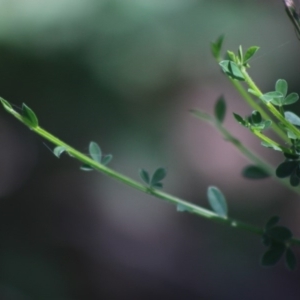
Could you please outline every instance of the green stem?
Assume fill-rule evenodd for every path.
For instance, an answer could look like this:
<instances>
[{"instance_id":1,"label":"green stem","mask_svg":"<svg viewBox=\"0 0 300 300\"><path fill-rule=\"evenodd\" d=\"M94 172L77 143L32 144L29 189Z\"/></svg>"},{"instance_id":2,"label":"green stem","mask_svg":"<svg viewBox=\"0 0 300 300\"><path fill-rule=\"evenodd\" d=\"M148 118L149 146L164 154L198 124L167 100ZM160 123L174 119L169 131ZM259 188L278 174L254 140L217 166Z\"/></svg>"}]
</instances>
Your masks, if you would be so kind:
<instances>
[{"instance_id":1,"label":"green stem","mask_svg":"<svg viewBox=\"0 0 300 300\"><path fill-rule=\"evenodd\" d=\"M268 144L275 146L282 150L282 152L290 154L293 154L293 151L290 149L282 146L271 139L263 134L259 131L251 129L250 129L252 133L258 137L260 139Z\"/></svg>"},{"instance_id":2,"label":"green stem","mask_svg":"<svg viewBox=\"0 0 300 300\"><path fill-rule=\"evenodd\" d=\"M184 208L184 210L202 217L216 222L225 224L231 227L236 228L256 234L261 236L264 232L264 228L257 227L228 217L224 218L211 211L188 202L182 199L144 185L95 161L91 158L83 154L66 143L62 141L39 126L32 127L29 121L17 112L6 102L1 101L5 109L33 131L55 145L64 147L69 155L81 162L90 166L94 169L114 179L134 188L147 194L150 194L158 198L173 204ZM300 245L300 239L291 239L289 243Z\"/></svg>"}]
</instances>

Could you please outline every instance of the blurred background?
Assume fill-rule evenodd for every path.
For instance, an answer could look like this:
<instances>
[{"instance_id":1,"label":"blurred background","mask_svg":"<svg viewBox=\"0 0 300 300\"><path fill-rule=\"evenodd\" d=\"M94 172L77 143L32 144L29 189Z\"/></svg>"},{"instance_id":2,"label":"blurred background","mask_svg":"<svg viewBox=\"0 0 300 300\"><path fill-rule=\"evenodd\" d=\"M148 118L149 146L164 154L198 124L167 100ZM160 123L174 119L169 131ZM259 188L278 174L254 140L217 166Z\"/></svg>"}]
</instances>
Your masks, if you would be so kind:
<instances>
[{"instance_id":1,"label":"blurred background","mask_svg":"<svg viewBox=\"0 0 300 300\"><path fill-rule=\"evenodd\" d=\"M167 167L168 175L164 181L165 191L207 208L206 190L209 185L217 185L228 198L230 216L261 226L274 214L281 216L281 224L291 227L295 235L300 237L299 220L299 196L278 185L274 180L251 181L241 178L241 170L249 163L212 128L190 115L189 109L199 108L211 113L217 98L223 93L229 110L224 124L233 134L276 166L283 161L282 155L260 146L260 142L232 119L232 111L244 115L252 113L220 70L210 53L210 42L225 33L224 50L236 50L240 44L245 48L255 45L262 47L254 58L249 72L264 92L271 91L277 79L284 78L289 82L290 91L299 92L299 64L300 43L280 0L224 0L220 1L190 0L60 0L45 1L31 0L0 0L0 95L18 107L24 102L37 113L41 126L79 150L87 152L90 140L96 141L105 153L113 153L112 168L139 181L138 170L144 168L152 172L158 167ZM175 207L116 182L99 173L80 171L78 162L65 155L58 159L48 150L54 146L45 142L1 109L0 116L0 299L8 300L39 299L67 300L86 299L271 299L299 299L299 271L289 273L282 262L270 269L260 267L259 260L265 249L258 236L227 228L189 214L176 212ZM294 104L290 109L300 113L300 105Z\"/></svg>"}]
</instances>

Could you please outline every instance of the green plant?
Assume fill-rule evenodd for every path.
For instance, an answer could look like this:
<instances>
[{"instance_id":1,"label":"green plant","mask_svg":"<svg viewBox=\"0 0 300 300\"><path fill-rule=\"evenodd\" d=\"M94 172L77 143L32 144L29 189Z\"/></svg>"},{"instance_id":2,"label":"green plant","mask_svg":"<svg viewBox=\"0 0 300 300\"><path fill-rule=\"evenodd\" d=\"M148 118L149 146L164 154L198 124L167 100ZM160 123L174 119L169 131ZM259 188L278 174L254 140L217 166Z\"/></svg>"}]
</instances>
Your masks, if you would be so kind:
<instances>
[{"instance_id":1,"label":"green plant","mask_svg":"<svg viewBox=\"0 0 300 300\"><path fill-rule=\"evenodd\" d=\"M255 46L249 48L244 52L241 45L236 53L227 50L227 58L223 60L221 52L224 38L222 35L217 41L211 44L212 54L219 64L222 70L237 90L253 110L251 114L243 117L236 113L232 114L237 122L261 140L262 146L282 152L284 160L276 169L267 163L258 155L246 147L223 126L223 122L226 115L226 99L222 96L216 101L214 116L200 110L191 110L192 115L214 126L226 140L233 144L251 163L241 171L244 177L254 179L259 179L271 176L280 183L299 194L300 190L296 188L300 182L300 118L292 112L284 110L286 106L296 102L299 98L296 93L288 93L288 84L283 78L276 81L274 91L262 93L247 72L251 59L260 48ZM151 176L144 168L139 171L142 183L136 181L106 166L112 160L112 155L103 155L98 143L90 142L89 147L89 155L84 154L59 139L39 126L39 121L35 114L27 105L23 104L21 113L15 110L8 101L0 98L2 104L5 110L27 126L33 131L55 145L53 152L58 159L64 153L82 163L80 170L91 171L95 170L100 172L138 190L174 204L179 212L185 212L194 214L204 218L259 235L267 249L261 260L262 265L269 266L276 264L284 255L287 267L291 270L296 269L296 258L292 250L293 246L300 245L300 240L293 237L291 230L283 226L278 225L279 217L271 216L264 227L258 227L236 220L229 216L228 207L225 196L217 187L210 186L207 191L207 197L211 210L196 205L162 191L163 181L167 174L165 168L157 168ZM265 130L273 130L283 143L276 142L265 134ZM287 5L289 16L293 10ZM293 12L293 22L295 23L296 16ZM242 81L247 85L248 89L243 86ZM259 99L259 104L254 98Z\"/></svg>"}]
</instances>

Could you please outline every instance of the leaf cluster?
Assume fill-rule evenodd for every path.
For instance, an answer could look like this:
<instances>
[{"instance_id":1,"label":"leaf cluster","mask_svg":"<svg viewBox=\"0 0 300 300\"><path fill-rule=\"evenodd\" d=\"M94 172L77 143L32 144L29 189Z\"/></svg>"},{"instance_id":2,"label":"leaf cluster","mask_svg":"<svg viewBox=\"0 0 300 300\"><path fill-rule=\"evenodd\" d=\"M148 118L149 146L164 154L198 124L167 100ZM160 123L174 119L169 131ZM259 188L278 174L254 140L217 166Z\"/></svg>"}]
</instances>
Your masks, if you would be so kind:
<instances>
[{"instance_id":1,"label":"leaf cluster","mask_svg":"<svg viewBox=\"0 0 300 300\"><path fill-rule=\"evenodd\" d=\"M255 54L258 51L259 47L255 46L248 48L244 56L242 46L239 46L238 52L237 56L234 52L228 50L227 55L228 59L224 60L219 63L224 73L226 73L230 78L235 79L239 81L245 81L245 79L244 75L241 70L242 66L244 68L248 68L250 67L249 62L250 60Z\"/></svg>"},{"instance_id":2,"label":"leaf cluster","mask_svg":"<svg viewBox=\"0 0 300 300\"><path fill-rule=\"evenodd\" d=\"M286 265L288 269L292 270L296 270L297 262L296 257L294 253L291 249L288 242L292 237L292 232L286 227L277 225L280 220L278 216L272 216L268 221L265 226L264 231L262 238L263 244L268 247L267 251L263 255L261 259L261 264L264 266L274 266L284 255Z\"/></svg>"},{"instance_id":3,"label":"leaf cluster","mask_svg":"<svg viewBox=\"0 0 300 300\"><path fill-rule=\"evenodd\" d=\"M166 177L167 173L165 168L160 168L156 169L152 175L151 177L149 174L149 172L143 169L140 170L139 173L140 176L143 181L151 188L163 188L163 184L161 181Z\"/></svg>"},{"instance_id":4,"label":"leaf cluster","mask_svg":"<svg viewBox=\"0 0 300 300\"><path fill-rule=\"evenodd\" d=\"M293 104L297 102L299 98L299 94L292 92L294 93L287 94L288 89L288 85L286 81L284 79L280 79L276 81L275 87L275 91L271 91L264 94L260 96L261 101L270 102L274 105L280 107L284 105L288 105Z\"/></svg>"},{"instance_id":5,"label":"leaf cluster","mask_svg":"<svg viewBox=\"0 0 300 300\"><path fill-rule=\"evenodd\" d=\"M279 165L276 169L276 176L279 178L285 178L289 177L290 184L293 186L298 186L300 182L300 164L299 155L297 154L287 154L285 153L286 160Z\"/></svg>"},{"instance_id":6,"label":"leaf cluster","mask_svg":"<svg viewBox=\"0 0 300 300\"><path fill-rule=\"evenodd\" d=\"M260 131L268 129L272 124L272 121L270 120L263 120L261 115L260 112L254 110L250 116L244 118L239 115L240 114L233 113L233 115L236 121L240 124L245 127L253 130Z\"/></svg>"},{"instance_id":7,"label":"leaf cluster","mask_svg":"<svg viewBox=\"0 0 300 300\"><path fill-rule=\"evenodd\" d=\"M103 155L100 146L95 142L91 141L89 145L89 154L94 161L105 166L106 165L111 161L113 157L111 154ZM87 164L85 164L81 166L80 169L84 171L91 171L95 169L91 166Z\"/></svg>"}]
</instances>

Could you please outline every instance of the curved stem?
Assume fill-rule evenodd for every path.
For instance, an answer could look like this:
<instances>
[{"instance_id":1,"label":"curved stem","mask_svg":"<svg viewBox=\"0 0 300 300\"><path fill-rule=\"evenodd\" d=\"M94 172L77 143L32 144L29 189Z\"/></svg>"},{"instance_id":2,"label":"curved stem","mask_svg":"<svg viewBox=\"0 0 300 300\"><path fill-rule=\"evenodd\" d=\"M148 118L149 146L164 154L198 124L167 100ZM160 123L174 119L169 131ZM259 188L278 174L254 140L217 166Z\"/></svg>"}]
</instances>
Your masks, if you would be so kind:
<instances>
[{"instance_id":1,"label":"curved stem","mask_svg":"<svg viewBox=\"0 0 300 300\"><path fill-rule=\"evenodd\" d=\"M6 102L1 101L6 111L10 113L33 131L55 145L64 147L66 152L72 157L85 164L89 165L94 169L114 179L134 188L147 194L150 194L158 198L178 206L183 207L185 211L189 212L213 221L225 224L231 227L241 229L258 235L262 235L265 229L227 217L225 218L209 210L188 202L182 199L158 190L146 186L132 179L97 162L59 139L39 126L32 127L28 121L17 112L9 105L9 107L7 106L8 102L4 100ZM289 243L300 245L300 239L291 239Z\"/></svg>"}]
</instances>

